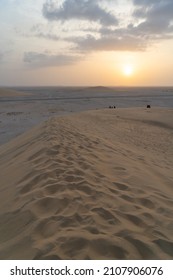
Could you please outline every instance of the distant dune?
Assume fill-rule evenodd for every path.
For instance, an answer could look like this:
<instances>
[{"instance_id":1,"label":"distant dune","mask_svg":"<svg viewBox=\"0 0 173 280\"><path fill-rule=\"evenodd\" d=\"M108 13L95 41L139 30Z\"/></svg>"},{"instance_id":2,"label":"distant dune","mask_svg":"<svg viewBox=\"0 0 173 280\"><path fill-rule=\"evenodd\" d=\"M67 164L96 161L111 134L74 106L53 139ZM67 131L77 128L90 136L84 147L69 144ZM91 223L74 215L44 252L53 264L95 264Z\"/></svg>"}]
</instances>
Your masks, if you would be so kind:
<instances>
[{"instance_id":1,"label":"distant dune","mask_svg":"<svg viewBox=\"0 0 173 280\"><path fill-rule=\"evenodd\" d=\"M113 90L111 88L102 86L95 86L91 87L87 87L86 89L92 91L102 91Z\"/></svg>"},{"instance_id":2,"label":"distant dune","mask_svg":"<svg viewBox=\"0 0 173 280\"><path fill-rule=\"evenodd\" d=\"M15 90L10 88L0 88L0 97L12 97L23 96L32 95L29 93L25 93L18 91Z\"/></svg>"},{"instance_id":3,"label":"distant dune","mask_svg":"<svg viewBox=\"0 0 173 280\"><path fill-rule=\"evenodd\" d=\"M0 259L173 259L173 176L172 172L173 166L173 109L154 109L110 109L91 111L60 117L53 118L38 126L0 148Z\"/></svg>"}]
</instances>

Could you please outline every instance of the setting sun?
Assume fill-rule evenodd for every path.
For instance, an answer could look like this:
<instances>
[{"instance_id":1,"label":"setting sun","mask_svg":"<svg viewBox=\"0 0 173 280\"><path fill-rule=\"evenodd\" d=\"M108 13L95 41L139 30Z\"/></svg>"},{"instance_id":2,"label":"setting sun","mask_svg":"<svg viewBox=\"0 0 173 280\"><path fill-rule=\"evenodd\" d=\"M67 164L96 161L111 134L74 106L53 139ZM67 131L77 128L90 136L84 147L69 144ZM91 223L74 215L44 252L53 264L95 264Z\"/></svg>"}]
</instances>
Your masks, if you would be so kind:
<instances>
[{"instance_id":1,"label":"setting sun","mask_svg":"<svg viewBox=\"0 0 173 280\"><path fill-rule=\"evenodd\" d=\"M129 64L127 64L123 66L123 74L126 76L132 76L134 71L133 66Z\"/></svg>"}]
</instances>

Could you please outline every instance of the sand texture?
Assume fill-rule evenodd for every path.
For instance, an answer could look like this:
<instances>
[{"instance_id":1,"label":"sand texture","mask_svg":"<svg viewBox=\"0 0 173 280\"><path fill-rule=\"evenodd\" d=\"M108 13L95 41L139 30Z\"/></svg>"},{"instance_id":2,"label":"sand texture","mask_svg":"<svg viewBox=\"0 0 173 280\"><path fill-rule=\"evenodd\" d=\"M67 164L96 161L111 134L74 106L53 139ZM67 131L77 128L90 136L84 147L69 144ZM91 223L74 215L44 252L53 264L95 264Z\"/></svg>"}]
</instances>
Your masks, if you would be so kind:
<instances>
[{"instance_id":1,"label":"sand texture","mask_svg":"<svg viewBox=\"0 0 173 280\"><path fill-rule=\"evenodd\" d=\"M142 108L134 109L108 109L91 111L53 118L0 147L0 259L173 259L173 117L173 110L154 108L149 110Z\"/></svg>"}]
</instances>

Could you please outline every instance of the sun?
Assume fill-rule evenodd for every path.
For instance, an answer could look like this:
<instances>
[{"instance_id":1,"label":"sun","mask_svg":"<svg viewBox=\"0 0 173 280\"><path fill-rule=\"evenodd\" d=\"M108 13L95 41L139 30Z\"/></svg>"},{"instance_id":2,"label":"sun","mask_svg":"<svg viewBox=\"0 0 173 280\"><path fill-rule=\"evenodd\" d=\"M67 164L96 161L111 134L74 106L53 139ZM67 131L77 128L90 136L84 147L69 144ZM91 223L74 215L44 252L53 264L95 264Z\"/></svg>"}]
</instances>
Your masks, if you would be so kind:
<instances>
[{"instance_id":1,"label":"sun","mask_svg":"<svg viewBox=\"0 0 173 280\"><path fill-rule=\"evenodd\" d=\"M132 65L130 64L126 64L124 65L122 70L124 75L128 77L132 76L134 72L134 69Z\"/></svg>"}]
</instances>

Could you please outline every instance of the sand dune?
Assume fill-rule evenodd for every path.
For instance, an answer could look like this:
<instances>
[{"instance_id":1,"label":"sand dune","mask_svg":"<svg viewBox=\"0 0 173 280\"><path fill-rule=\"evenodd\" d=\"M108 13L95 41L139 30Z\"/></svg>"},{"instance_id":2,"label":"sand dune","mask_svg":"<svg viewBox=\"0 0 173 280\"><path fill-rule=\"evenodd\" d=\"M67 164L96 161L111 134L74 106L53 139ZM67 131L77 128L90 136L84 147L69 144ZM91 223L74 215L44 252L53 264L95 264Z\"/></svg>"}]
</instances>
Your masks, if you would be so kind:
<instances>
[{"instance_id":1,"label":"sand dune","mask_svg":"<svg viewBox=\"0 0 173 280\"><path fill-rule=\"evenodd\" d=\"M150 110L139 108L137 109L109 109L92 111L54 118L33 129L12 141L0 147L0 259L173 259L173 177L172 173L173 161L173 109L158 109L154 108Z\"/></svg>"},{"instance_id":2,"label":"sand dune","mask_svg":"<svg viewBox=\"0 0 173 280\"><path fill-rule=\"evenodd\" d=\"M26 93L14 90L15 89L7 88L0 88L0 97L11 97L24 96L31 95L30 93Z\"/></svg>"}]
</instances>

